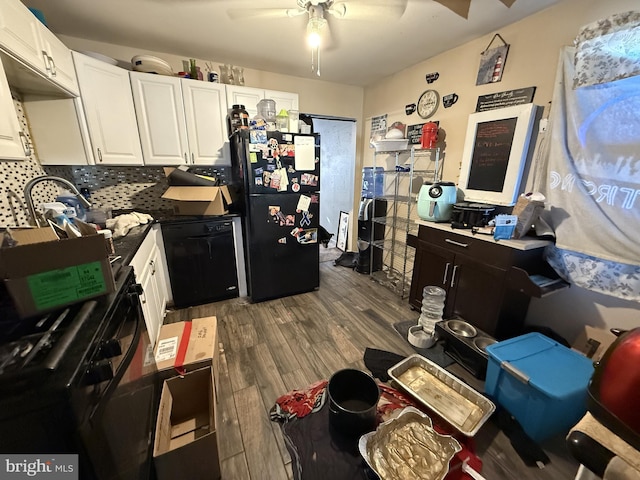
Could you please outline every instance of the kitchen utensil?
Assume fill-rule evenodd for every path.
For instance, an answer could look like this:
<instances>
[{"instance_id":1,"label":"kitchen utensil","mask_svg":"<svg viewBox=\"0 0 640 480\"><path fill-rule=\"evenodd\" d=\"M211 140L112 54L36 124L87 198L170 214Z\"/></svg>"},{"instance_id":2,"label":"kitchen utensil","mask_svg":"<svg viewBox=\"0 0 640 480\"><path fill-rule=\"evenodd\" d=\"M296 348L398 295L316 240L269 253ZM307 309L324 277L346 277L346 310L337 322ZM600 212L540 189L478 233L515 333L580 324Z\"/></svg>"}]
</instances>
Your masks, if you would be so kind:
<instances>
[{"instance_id":1,"label":"kitchen utensil","mask_svg":"<svg viewBox=\"0 0 640 480\"><path fill-rule=\"evenodd\" d=\"M332 427L346 435L356 437L375 429L376 411L377 405L380 395L379 387L373 378L365 372L354 369L344 369L333 374L328 383L327 390L329 401L329 422Z\"/></svg>"},{"instance_id":2,"label":"kitchen utensil","mask_svg":"<svg viewBox=\"0 0 640 480\"><path fill-rule=\"evenodd\" d=\"M457 188L453 182L438 182L428 185L423 185L420 189L418 197L418 216L424 220L436 222L445 222L450 220L453 207L456 201L457 195Z\"/></svg>"}]
</instances>

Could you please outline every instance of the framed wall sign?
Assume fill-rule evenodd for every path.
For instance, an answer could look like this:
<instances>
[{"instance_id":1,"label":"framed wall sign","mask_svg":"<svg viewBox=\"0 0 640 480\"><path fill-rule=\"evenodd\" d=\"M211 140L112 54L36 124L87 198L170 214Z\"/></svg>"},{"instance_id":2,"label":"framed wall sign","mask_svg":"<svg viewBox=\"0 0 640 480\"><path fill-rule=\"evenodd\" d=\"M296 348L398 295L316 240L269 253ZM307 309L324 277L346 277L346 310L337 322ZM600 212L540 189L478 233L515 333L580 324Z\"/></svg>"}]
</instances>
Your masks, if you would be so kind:
<instances>
[{"instance_id":1,"label":"framed wall sign","mask_svg":"<svg viewBox=\"0 0 640 480\"><path fill-rule=\"evenodd\" d=\"M347 242L349 227L349 213L342 211L341 210L340 214L338 226L338 230L336 240L336 247L342 251L346 251L347 247Z\"/></svg>"},{"instance_id":2,"label":"framed wall sign","mask_svg":"<svg viewBox=\"0 0 640 480\"><path fill-rule=\"evenodd\" d=\"M464 201L509 206L515 205L518 196L522 178L529 152L529 146L537 109L536 105L532 103L470 114L467 128L460 176L459 187L464 193Z\"/></svg>"}]
</instances>

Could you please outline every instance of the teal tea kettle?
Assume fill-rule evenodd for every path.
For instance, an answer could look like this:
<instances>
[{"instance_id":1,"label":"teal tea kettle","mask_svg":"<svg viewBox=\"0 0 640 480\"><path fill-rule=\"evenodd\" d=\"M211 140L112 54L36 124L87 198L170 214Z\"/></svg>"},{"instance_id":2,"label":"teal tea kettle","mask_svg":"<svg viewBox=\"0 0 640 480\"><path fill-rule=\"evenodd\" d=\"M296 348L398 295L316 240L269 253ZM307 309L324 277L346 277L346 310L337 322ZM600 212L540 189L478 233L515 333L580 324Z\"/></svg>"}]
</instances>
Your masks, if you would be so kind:
<instances>
[{"instance_id":1,"label":"teal tea kettle","mask_svg":"<svg viewBox=\"0 0 640 480\"><path fill-rule=\"evenodd\" d=\"M457 196L457 190L454 182L437 182L430 185L426 184L422 186L419 192L417 204L417 208L418 216L424 220L436 222L446 222L450 220L453 206L456 202Z\"/></svg>"}]
</instances>

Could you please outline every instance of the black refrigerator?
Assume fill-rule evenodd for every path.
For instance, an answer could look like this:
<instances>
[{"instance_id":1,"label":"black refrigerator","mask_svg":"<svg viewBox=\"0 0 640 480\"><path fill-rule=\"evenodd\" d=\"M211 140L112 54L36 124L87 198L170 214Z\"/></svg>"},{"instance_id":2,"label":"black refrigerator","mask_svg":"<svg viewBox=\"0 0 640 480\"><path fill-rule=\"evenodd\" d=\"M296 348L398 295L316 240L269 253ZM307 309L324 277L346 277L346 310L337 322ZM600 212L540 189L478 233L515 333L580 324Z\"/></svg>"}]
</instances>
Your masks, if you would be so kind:
<instances>
[{"instance_id":1,"label":"black refrigerator","mask_svg":"<svg viewBox=\"0 0 640 480\"><path fill-rule=\"evenodd\" d=\"M310 291L319 287L319 245L318 240L320 185L320 136L316 134L296 134L254 130L237 132L230 137L232 160L232 186L235 191L234 205L243 216L248 295L253 303Z\"/></svg>"}]
</instances>

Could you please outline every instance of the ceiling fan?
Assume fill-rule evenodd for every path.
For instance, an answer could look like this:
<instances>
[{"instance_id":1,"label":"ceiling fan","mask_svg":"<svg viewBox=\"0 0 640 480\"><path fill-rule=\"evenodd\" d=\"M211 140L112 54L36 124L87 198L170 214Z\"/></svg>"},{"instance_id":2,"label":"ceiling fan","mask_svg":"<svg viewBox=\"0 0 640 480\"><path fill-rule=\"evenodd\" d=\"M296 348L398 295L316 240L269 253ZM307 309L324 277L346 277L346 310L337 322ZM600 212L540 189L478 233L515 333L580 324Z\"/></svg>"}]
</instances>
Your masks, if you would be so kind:
<instances>
[{"instance_id":1,"label":"ceiling fan","mask_svg":"<svg viewBox=\"0 0 640 480\"><path fill-rule=\"evenodd\" d=\"M400 18L406 9L408 0L346 0L342 1L332 0L296 0L297 8L245 8L231 9L226 12L231 20L245 19L295 17L307 14L308 18L306 29L307 33L306 38L312 53L312 70L320 77L320 45L327 41L330 35L329 22L331 17L350 20L373 20L383 18Z\"/></svg>"}]
</instances>

